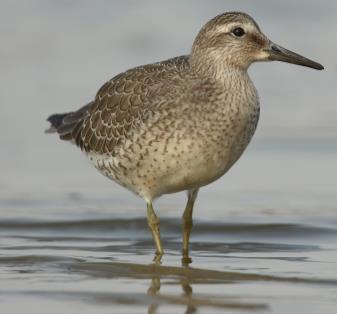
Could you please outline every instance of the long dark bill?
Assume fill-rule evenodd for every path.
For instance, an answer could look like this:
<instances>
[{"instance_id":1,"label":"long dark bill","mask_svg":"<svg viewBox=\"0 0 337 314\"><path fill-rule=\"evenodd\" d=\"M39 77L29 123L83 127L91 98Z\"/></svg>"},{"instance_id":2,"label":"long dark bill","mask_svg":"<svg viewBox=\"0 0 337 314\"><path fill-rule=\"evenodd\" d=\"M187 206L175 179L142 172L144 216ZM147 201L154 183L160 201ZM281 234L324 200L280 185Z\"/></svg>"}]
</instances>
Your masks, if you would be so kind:
<instances>
[{"instance_id":1,"label":"long dark bill","mask_svg":"<svg viewBox=\"0 0 337 314\"><path fill-rule=\"evenodd\" d=\"M319 70L323 70L325 68L320 64L318 63L313 61L293 52L273 43L271 43L270 47L266 50L269 54L269 60L272 60L285 62L299 65L308 67Z\"/></svg>"}]
</instances>

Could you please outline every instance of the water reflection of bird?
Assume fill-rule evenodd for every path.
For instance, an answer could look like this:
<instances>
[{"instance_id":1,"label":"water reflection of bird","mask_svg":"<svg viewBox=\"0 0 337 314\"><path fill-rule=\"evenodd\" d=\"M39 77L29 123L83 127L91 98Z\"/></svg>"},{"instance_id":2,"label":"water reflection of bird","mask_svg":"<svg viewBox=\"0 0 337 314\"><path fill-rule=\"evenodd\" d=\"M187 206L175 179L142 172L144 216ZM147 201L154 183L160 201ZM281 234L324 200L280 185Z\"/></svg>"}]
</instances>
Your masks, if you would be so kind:
<instances>
[{"instance_id":1,"label":"water reflection of bird","mask_svg":"<svg viewBox=\"0 0 337 314\"><path fill-rule=\"evenodd\" d=\"M154 274L152 278L151 279L151 284L147 292L147 295L154 299L157 295L160 290L161 284L160 276L155 274ZM157 313L158 305L159 307L158 303L153 301L153 302L149 304L148 310L148 314L155 314Z\"/></svg>"},{"instance_id":2,"label":"water reflection of bird","mask_svg":"<svg viewBox=\"0 0 337 314\"><path fill-rule=\"evenodd\" d=\"M192 287L190 283L190 277L181 275L179 278L179 282L183 291L183 295L181 297L177 297L161 296L161 299L165 300L166 302L170 302L174 304L182 304L186 305L186 309L185 314L191 314L196 313L197 307L194 301L193 296L193 291ZM151 302L148 308L148 314L157 314L160 300L159 294L161 285L161 276L160 271L157 273L153 272L151 280L151 285L147 291L147 295L151 298ZM171 268L166 268L169 270ZM188 268L184 268L185 270Z\"/></svg>"},{"instance_id":3,"label":"water reflection of bird","mask_svg":"<svg viewBox=\"0 0 337 314\"><path fill-rule=\"evenodd\" d=\"M190 279L187 277L180 277L179 281L183 291L183 295L179 298L174 298L174 300L167 297L163 297L166 301L170 301L175 304L178 303L186 305L186 309L185 314L192 314L197 312L197 307L194 303L193 298L193 290L190 284ZM158 300L158 295L160 291L161 285L161 278L159 274L153 274L153 277L151 279L151 284L146 294L152 299L152 303L149 304L148 309L148 314L157 314L159 306Z\"/></svg>"},{"instance_id":4,"label":"water reflection of bird","mask_svg":"<svg viewBox=\"0 0 337 314\"><path fill-rule=\"evenodd\" d=\"M53 115L48 118L52 125L49 131L57 132L61 139L73 142L83 150L97 169L108 177L137 194L146 201L148 222L156 245L156 259L160 260L163 250L160 238L159 221L152 207L153 200L164 194L188 190L188 201L183 216L183 259L189 263L189 240L192 223L192 215L193 207L199 188L212 182L222 176L238 159L244 151L255 131L259 116L259 102L257 92L247 73L249 65L256 61L277 60L301 65L321 70L321 65L276 45L265 36L252 18L244 13L231 12L222 14L212 19L201 29L194 42L190 55L182 56L132 69L118 75L103 85L92 102L74 112Z\"/></svg>"}]
</instances>

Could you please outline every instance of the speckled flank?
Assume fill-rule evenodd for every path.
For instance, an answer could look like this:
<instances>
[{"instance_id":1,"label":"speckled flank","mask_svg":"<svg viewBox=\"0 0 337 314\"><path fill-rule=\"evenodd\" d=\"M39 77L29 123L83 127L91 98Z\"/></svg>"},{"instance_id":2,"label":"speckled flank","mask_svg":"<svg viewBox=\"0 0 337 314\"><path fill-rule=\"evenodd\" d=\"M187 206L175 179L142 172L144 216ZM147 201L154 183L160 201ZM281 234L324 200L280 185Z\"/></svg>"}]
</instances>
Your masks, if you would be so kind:
<instances>
[{"instance_id":1,"label":"speckled flank","mask_svg":"<svg viewBox=\"0 0 337 314\"><path fill-rule=\"evenodd\" d=\"M247 76L242 73L231 72L233 78L229 85L233 84L237 77L244 81L240 87L244 90L235 97L222 91L232 87L213 82L206 82L194 77L185 77L191 74L187 71L184 75L171 82L167 79L165 95L171 94L173 99L179 98L179 102L160 101L160 96L153 95L159 98L156 107L152 107L140 124L133 127L121 141L120 145L116 145L116 137L105 140L106 146L90 146L95 135L93 131L89 142L85 137L83 146L96 167L107 176L146 199L152 199L163 194L192 189L210 183L226 172L229 168L240 156L249 142L255 130L259 113L258 101L255 90ZM108 150L110 141L114 141L113 150ZM165 67L165 62L159 65L162 72ZM88 118L84 125L91 124L92 119ZM192 79L194 84L190 86L186 82L190 83ZM189 68L186 62L185 70ZM161 94L160 87L157 95ZM146 110L141 113L145 116Z\"/></svg>"},{"instance_id":2,"label":"speckled flank","mask_svg":"<svg viewBox=\"0 0 337 314\"><path fill-rule=\"evenodd\" d=\"M87 155L96 168L105 175L148 201L163 194L195 189L210 183L224 174L236 161L244 151L255 131L259 116L259 103L257 93L246 71L254 56L254 47L265 44L264 36L250 17L244 14L232 13L226 19L225 15L213 19L202 29L193 46L191 55L183 56L157 63L134 68L118 75L102 86L93 102L78 111L70 114L63 119L63 124L56 128L62 139L74 141ZM255 43L248 43L246 57L236 53L242 43L226 31L226 22L247 24L249 29L257 32L245 40L255 39Z\"/></svg>"}]
</instances>

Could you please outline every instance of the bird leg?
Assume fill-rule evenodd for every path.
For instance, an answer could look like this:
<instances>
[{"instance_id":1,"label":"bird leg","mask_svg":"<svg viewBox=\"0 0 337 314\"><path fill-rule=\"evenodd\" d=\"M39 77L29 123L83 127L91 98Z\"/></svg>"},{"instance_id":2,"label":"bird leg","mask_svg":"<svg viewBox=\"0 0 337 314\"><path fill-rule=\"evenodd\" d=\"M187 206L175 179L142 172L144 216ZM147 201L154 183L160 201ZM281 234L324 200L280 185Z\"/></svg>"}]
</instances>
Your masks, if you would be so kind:
<instances>
[{"instance_id":1,"label":"bird leg","mask_svg":"<svg viewBox=\"0 0 337 314\"><path fill-rule=\"evenodd\" d=\"M162 246L160 237L159 220L155 213L151 202L150 202L148 203L147 204L147 218L149 227L152 233L153 238L155 242L156 248L156 253L154 259L155 262L160 262L162 256L164 252Z\"/></svg>"},{"instance_id":2,"label":"bird leg","mask_svg":"<svg viewBox=\"0 0 337 314\"><path fill-rule=\"evenodd\" d=\"M188 266L192 261L190 257L189 256L189 240L191 231L193 224L192 216L194 204L197 197L197 196L199 189L196 189L188 191L188 201L182 217L183 221L183 244L182 255L183 253L182 262L183 266Z\"/></svg>"}]
</instances>

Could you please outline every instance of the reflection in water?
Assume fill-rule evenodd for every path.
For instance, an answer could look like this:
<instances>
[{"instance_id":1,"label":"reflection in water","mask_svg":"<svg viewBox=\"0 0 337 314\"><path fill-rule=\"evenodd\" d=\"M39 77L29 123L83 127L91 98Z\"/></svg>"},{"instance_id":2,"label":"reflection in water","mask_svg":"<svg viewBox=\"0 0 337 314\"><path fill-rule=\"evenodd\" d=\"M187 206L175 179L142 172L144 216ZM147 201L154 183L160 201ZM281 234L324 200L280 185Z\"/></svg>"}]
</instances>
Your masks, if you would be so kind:
<instances>
[{"instance_id":1,"label":"reflection in water","mask_svg":"<svg viewBox=\"0 0 337 314\"><path fill-rule=\"evenodd\" d=\"M273 281L282 279L265 276L261 277L254 275L247 275L240 276L239 273L232 273L213 271L205 269L200 269L183 266L179 267L163 266L158 263L150 265L125 264L122 266L127 267L129 275L138 277L141 273L143 277L146 273L151 280L150 288L147 290L148 304L148 314L155 314L159 313L159 307L166 305L179 305L184 310L180 313L191 314L196 313L199 308L204 307L222 310L229 309L253 310L254 311L267 309L267 305L263 303L243 301L241 297L237 297L222 295L221 297L210 294L193 296L192 282L200 284L207 283L228 284L236 280L268 280ZM161 294L160 290L162 286L161 279L171 279L175 278L173 283L180 286L183 293L177 296L165 294Z\"/></svg>"},{"instance_id":2,"label":"reflection in water","mask_svg":"<svg viewBox=\"0 0 337 314\"><path fill-rule=\"evenodd\" d=\"M158 293L160 292L161 282L160 274L154 273L151 279L151 284L147 292L147 296L148 295L152 301L149 305L148 310L148 314L157 314L159 305L158 300ZM191 286L189 277L182 276L179 281L183 291L182 301L186 304L186 309L185 314L191 314L196 313L197 307L193 303L193 290ZM186 264L186 260L182 259L182 267L189 267ZM191 259L189 257L189 263L191 263ZM156 263L157 267L161 263Z\"/></svg>"},{"instance_id":3,"label":"reflection in water","mask_svg":"<svg viewBox=\"0 0 337 314\"><path fill-rule=\"evenodd\" d=\"M151 280L151 284L150 287L147 292L148 296L149 296L156 302L151 303L148 308L148 314L156 314L157 312L158 306L159 306L155 298L157 295L160 289L161 284L160 280L160 276L156 275L155 274Z\"/></svg>"},{"instance_id":4,"label":"reflection in water","mask_svg":"<svg viewBox=\"0 0 337 314\"><path fill-rule=\"evenodd\" d=\"M184 295L186 296L187 302L187 309L185 313L187 314L191 314L196 313L197 308L193 305L193 299L192 301L193 291L188 279L186 278L182 278L180 281L181 285L183 289Z\"/></svg>"},{"instance_id":5,"label":"reflection in water","mask_svg":"<svg viewBox=\"0 0 337 314\"><path fill-rule=\"evenodd\" d=\"M301 222L282 223L275 221L242 223L198 222L193 235L198 239L192 243L194 264L190 265L184 259L179 266L181 244L174 235L181 231L180 220L162 220L165 233L171 235L164 244L168 251L162 263L146 264L152 259L153 243L148 236L141 233L146 223L144 219L127 219L64 221L34 221L0 220L0 256L1 280L0 293L14 299L20 298L20 308L26 308L24 297L33 298L36 305L46 301L49 314L60 314L50 304L56 300L76 314L78 302L85 302L87 311L80 314L98 312L106 306L115 313L121 313L132 307L137 308L139 313L160 313L174 307L174 313L194 313L207 309L206 313L241 312L264 312L268 307L276 313L289 313L285 310L274 311L284 301L289 299L289 292L296 296L295 306L303 308L303 296L307 297L315 291L316 299L326 300L329 295L333 301L337 284L335 261L337 256L335 247L337 230L332 224L336 218L332 217L327 224L314 221L310 224ZM12 303L2 312L13 313ZM41 274L45 280L39 280ZM313 313L309 311L295 311Z\"/></svg>"}]
</instances>

